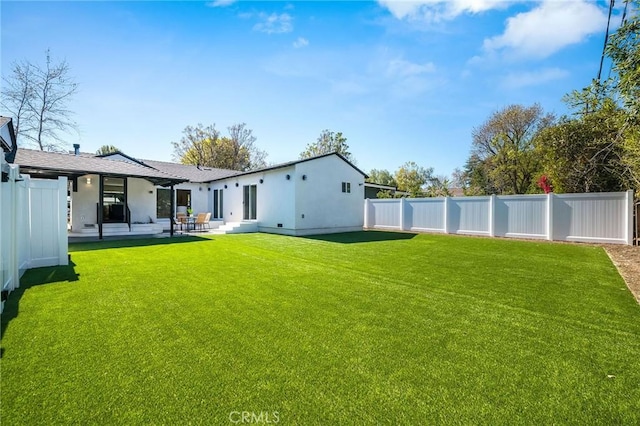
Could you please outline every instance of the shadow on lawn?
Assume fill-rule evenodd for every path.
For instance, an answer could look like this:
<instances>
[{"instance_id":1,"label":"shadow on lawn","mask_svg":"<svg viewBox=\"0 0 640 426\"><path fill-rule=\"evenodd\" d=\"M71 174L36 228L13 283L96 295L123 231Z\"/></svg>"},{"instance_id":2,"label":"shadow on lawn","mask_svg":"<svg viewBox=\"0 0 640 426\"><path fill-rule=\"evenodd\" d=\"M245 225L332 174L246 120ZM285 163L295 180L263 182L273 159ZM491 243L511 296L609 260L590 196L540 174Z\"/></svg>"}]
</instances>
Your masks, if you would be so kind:
<instances>
[{"instance_id":1,"label":"shadow on lawn","mask_svg":"<svg viewBox=\"0 0 640 426\"><path fill-rule=\"evenodd\" d=\"M213 238L205 238L197 236L175 236L177 237L155 238L140 238L104 240L100 241L82 242L69 243L69 252L76 252L117 248L140 247L159 245L163 245L187 243L213 241Z\"/></svg>"},{"instance_id":2,"label":"shadow on lawn","mask_svg":"<svg viewBox=\"0 0 640 426\"><path fill-rule=\"evenodd\" d=\"M21 298L28 289L39 285L58 282L71 282L79 280L79 274L75 273L75 263L71 262L66 266L42 267L27 270L20 280L20 287L11 292L5 302L0 329L0 339L4 337L5 331L10 321L17 317L19 313L19 306ZM4 349L0 350L0 358L5 350Z\"/></svg>"},{"instance_id":3,"label":"shadow on lawn","mask_svg":"<svg viewBox=\"0 0 640 426\"><path fill-rule=\"evenodd\" d=\"M322 241L345 244L388 241L399 240L408 240L413 238L418 234L410 233L393 232L381 231L361 231L357 232L353 232L304 236L303 238Z\"/></svg>"}]
</instances>

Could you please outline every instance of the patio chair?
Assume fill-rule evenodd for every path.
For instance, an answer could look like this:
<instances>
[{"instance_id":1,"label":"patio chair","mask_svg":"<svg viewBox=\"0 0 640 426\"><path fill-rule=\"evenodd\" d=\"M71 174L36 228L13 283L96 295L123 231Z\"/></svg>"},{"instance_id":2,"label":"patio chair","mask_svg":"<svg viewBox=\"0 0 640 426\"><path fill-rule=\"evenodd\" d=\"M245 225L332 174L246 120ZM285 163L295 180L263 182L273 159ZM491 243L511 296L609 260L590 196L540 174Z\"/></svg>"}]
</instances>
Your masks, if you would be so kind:
<instances>
[{"instance_id":1,"label":"patio chair","mask_svg":"<svg viewBox=\"0 0 640 426\"><path fill-rule=\"evenodd\" d=\"M207 212L205 217L203 226L206 226L209 230L210 228L210 224L211 212Z\"/></svg>"},{"instance_id":2,"label":"patio chair","mask_svg":"<svg viewBox=\"0 0 640 426\"><path fill-rule=\"evenodd\" d=\"M174 228L175 229L177 230L178 226L180 227L180 232L182 232L183 228L183 222L178 218L171 218L172 222L173 222Z\"/></svg>"},{"instance_id":3,"label":"patio chair","mask_svg":"<svg viewBox=\"0 0 640 426\"><path fill-rule=\"evenodd\" d=\"M187 219L187 217L186 213L184 213L178 212L176 215L176 221L181 224L181 228L182 228L182 224L185 224Z\"/></svg>"},{"instance_id":4,"label":"patio chair","mask_svg":"<svg viewBox=\"0 0 640 426\"><path fill-rule=\"evenodd\" d=\"M194 230L198 228L199 227L203 230L204 230L205 220L207 216L207 214L203 213L198 213L196 220L194 224Z\"/></svg>"}]
</instances>

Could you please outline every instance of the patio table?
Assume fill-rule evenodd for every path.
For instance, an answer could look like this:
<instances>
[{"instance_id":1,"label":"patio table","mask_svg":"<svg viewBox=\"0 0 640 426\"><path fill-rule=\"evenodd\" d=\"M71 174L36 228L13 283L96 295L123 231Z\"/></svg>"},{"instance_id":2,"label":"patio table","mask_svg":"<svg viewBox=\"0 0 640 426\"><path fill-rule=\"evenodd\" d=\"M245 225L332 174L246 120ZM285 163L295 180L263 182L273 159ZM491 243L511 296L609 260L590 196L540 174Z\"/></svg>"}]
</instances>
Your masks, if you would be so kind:
<instances>
[{"instance_id":1,"label":"patio table","mask_svg":"<svg viewBox=\"0 0 640 426\"><path fill-rule=\"evenodd\" d=\"M184 222L183 222L186 227L187 233L190 229L191 226L195 232L195 229L196 217L192 216L189 216L184 218Z\"/></svg>"}]
</instances>

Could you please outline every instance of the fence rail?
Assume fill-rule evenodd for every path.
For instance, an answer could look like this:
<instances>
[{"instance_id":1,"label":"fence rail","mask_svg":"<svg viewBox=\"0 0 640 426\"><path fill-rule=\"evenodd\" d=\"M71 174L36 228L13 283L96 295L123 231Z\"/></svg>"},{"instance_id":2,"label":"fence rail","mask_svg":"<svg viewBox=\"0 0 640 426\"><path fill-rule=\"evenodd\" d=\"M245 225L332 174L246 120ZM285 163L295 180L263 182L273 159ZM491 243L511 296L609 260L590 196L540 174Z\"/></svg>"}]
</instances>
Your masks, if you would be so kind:
<instances>
[{"instance_id":1,"label":"fence rail","mask_svg":"<svg viewBox=\"0 0 640 426\"><path fill-rule=\"evenodd\" d=\"M633 245L633 216L633 191L610 193L563 194L459 197L380 199L366 199L364 224L367 229L387 229L407 231L434 232L520 238L623 244Z\"/></svg>"}]
</instances>

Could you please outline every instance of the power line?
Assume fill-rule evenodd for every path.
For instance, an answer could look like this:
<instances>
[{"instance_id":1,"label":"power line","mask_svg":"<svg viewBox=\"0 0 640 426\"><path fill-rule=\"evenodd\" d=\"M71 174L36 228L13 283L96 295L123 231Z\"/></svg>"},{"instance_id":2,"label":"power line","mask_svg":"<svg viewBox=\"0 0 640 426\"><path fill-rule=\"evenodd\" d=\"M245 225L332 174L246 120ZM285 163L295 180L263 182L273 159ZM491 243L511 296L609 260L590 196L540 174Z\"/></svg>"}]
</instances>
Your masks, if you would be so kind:
<instances>
[{"instance_id":1,"label":"power line","mask_svg":"<svg viewBox=\"0 0 640 426\"><path fill-rule=\"evenodd\" d=\"M625 5L624 8L622 16L621 21L620 27L624 26L626 22L626 18L629 2L629 0L624 0ZM613 66L613 64L610 64L607 80L610 78Z\"/></svg>"},{"instance_id":2,"label":"power line","mask_svg":"<svg viewBox=\"0 0 640 426\"><path fill-rule=\"evenodd\" d=\"M610 2L606 32L604 42L599 69L597 77L597 81L600 82L604 59L605 57L605 53L608 42L610 25L612 13L615 4L615 0L610 0Z\"/></svg>"}]
</instances>

